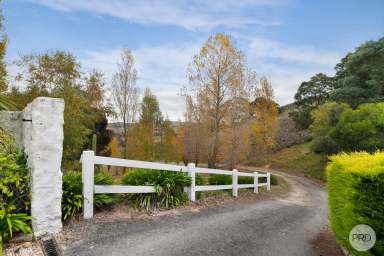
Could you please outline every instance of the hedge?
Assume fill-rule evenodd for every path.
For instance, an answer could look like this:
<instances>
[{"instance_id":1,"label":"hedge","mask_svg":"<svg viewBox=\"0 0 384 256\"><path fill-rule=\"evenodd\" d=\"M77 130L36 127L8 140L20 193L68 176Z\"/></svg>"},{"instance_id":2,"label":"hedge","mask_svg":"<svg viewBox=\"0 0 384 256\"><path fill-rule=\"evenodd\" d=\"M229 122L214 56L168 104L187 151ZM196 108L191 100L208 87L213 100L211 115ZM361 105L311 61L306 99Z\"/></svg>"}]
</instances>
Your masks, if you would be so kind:
<instances>
[{"instance_id":1,"label":"hedge","mask_svg":"<svg viewBox=\"0 0 384 256\"><path fill-rule=\"evenodd\" d=\"M330 157L331 161L327 167L327 185L329 201L331 227L339 243L355 255L384 255L384 152L378 152L374 154L361 152L357 153L343 153ZM375 246L368 252L359 252L353 249L349 242L349 234L352 228L359 224L365 224L370 226L376 231L377 240Z\"/></svg>"},{"instance_id":2,"label":"hedge","mask_svg":"<svg viewBox=\"0 0 384 256\"><path fill-rule=\"evenodd\" d=\"M211 174L208 179L209 186L210 185L228 185L232 184L232 176L228 175L216 174ZM244 176L238 176L238 184L253 184L254 182L254 177ZM271 185L278 185L278 181L276 177L277 176L271 175ZM265 183L267 178L263 177L258 179L260 183Z\"/></svg>"}]
</instances>

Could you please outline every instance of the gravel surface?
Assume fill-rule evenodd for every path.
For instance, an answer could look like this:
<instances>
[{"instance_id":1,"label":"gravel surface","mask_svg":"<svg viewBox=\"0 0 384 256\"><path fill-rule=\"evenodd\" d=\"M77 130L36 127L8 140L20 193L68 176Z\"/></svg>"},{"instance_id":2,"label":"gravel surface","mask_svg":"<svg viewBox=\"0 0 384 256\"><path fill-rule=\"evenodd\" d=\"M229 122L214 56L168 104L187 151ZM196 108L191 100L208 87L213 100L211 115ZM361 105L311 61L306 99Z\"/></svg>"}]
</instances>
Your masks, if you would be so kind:
<instances>
[{"instance_id":1,"label":"gravel surface","mask_svg":"<svg viewBox=\"0 0 384 256\"><path fill-rule=\"evenodd\" d=\"M290 192L285 196L278 198L252 202L231 202L222 206L204 208L197 212L183 212L157 218L126 221L128 220L92 224L85 227L85 236L80 239L74 239L61 245L65 256L90 256L107 255L111 256L130 255L156 255L160 256L185 255L234 255L238 256L247 255L278 255L293 256L320 255L315 252L311 242L318 234L327 230L327 217L326 194L323 188L314 182L302 177L298 177L276 172L275 174L283 176L290 186Z\"/></svg>"}]
</instances>

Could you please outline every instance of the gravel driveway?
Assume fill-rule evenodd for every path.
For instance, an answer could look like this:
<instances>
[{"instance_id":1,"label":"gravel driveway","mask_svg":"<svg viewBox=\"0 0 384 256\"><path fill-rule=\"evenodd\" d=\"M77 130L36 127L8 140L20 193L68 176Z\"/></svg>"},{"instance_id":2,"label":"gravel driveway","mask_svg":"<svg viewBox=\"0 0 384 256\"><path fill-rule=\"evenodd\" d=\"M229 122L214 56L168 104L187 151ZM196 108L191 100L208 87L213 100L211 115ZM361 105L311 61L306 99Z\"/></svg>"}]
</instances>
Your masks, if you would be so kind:
<instances>
[{"instance_id":1,"label":"gravel driveway","mask_svg":"<svg viewBox=\"0 0 384 256\"><path fill-rule=\"evenodd\" d=\"M327 229L327 217L326 194L322 188L310 180L281 173L275 173L284 177L290 186L290 192L282 198L272 199L250 203L232 203L222 206L205 208L196 213L189 212L171 216L163 216L156 219L129 222L125 221L90 225L86 238L79 241L73 241L63 249L64 256L87 256L154 255L160 256L183 255L234 255L238 256L247 255L295 256L318 255L313 251L310 241L315 238L317 234Z\"/></svg>"}]
</instances>

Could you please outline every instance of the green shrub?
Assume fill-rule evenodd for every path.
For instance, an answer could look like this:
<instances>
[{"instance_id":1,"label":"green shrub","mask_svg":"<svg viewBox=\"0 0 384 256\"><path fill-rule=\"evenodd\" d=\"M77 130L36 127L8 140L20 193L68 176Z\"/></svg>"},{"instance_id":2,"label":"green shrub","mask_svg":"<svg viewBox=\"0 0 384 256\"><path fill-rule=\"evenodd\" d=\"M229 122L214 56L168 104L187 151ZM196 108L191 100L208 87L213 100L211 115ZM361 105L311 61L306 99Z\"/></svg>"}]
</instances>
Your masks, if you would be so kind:
<instances>
[{"instance_id":1,"label":"green shrub","mask_svg":"<svg viewBox=\"0 0 384 256\"><path fill-rule=\"evenodd\" d=\"M149 209L155 207L163 207L167 208L177 206L188 201L187 195L184 191L184 187L190 186L191 182L190 177L188 177L186 173L178 172L154 170L140 169L132 169L123 178L122 182L126 185L144 185L155 186L156 190L156 193L146 194L133 194L129 196L135 202L138 207Z\"/></svg>"},{"instance_id":2,"label":"green shrub","mask_svg":"<svg viewBox=\"0 0 384 256\"><path fill-rule=\"evenodd\" d=\"M238 184L253 184L254 182L254 177L242 176L238 176Z\"/></svg>"},{"instance_id":3,"label":"green shrub","mask_svg":"<svg viewBox=\"0 0 384 256\"><path fill-rule=\"evenodd\" d=\"M82 188L82 176L80 172L68 171L63 177L63 182L62 189L63 187L62 204L62 215L64 221L76 215L82 208L83 203ZM98 185L113 185L113 178L109 174L105 172L100 171L95 173L94 179L94 183ZM94 203L96 207L101 207L113 203L113 197L109 195L103 194L96 194L94 197Z\"/></svg>"},{"instance_id":4,"label":"green shrub","mask_svg":"<svg viewBox=\"0 0 384 256\"><path fill-rule=\"evenodd\" d=\"M330 102L323 105L317 110L313 112L314 123L310 126L313 139L312 148L314 152L319 153L333 154L342 151L352 152L357 151L367 151L371 153L384 148L384 103L374 103L362 104L356 109L351 109L348 105L341 103Z\"/></svg>"},{"instance_id":5,"label":"green shrub","mask_svg":"<svg viewBox=\"0 0 384 256\"><path fill-rule=\"evenodd\" d=\"M271 185L278 185L279 182L278 181L277 177L273 175L271 175Z\"/></svg>"},{"instance_id":6,"label":"green shrub","mask_svg":"<svg viewBox=\"0 0 384 256\"><path fill-rule=\"evenodd\" d=\"M205 185L206 183L206 179L204 175L200 173L196 173L195 176L195 183L197 186L201 185ZM197 193L196 191L196 198L198 199L202 198L203 193L202 191L198 191Z\"/></svg>"},{"instance_id":7,"label":"green shrub","mask_svg":"<svg viewBox=\"0 0 384 256\"><path fill-rule=\"evenodd\" d=\"M82 191L82 177L80 172L68 171L63 177L63 181L62 188L63 192L62 197L62 216L63 220L67 220L75 215L81 210L83 202Z\"/></svg>"},{"instance_id":8,"label":"green shrub","mask_svg":"<svg viewBox=\"0 0 384 256\"><path fill-rule=\"evenodd\" d=\"M217 174L211 174L208 179L209 186L210 185L228 185L232 184L232 177L231 175Z\"/></svg>"},{"instance_id":9,"label":"green shrub","mask_svg":"<svg viewBox=\"0 0 384 256\"><path fill-rule=\"evenodd\" d=\"M372 153L379 149L384 149L384 103L371 103L369 104L362 104L355 110L349 110L344 112L341 117L335 128L331 133L331 136L337 143L342 150L351 152L364 150Z\"/></svg>"},{"instance_id":10,"label":"green shrub","mask_svg":"<svg viewBox=\"0 0 384 256\"><path fill-rule=\"evenodd\" d=\"M270 179L271 185L278 185L278 180L276 176L272 175L271 176L271 181ZM267 178L265 177L261 177L260 179L259 177L259 182L261 183L265 183L267 182Z\"/></svg>"},{"instance_id":11,"label":"green shrub","mask_svg":"<svg viewBox=\"0 0 384 256\"><path fill-rule=\"evenodd\" d=\"M331 162L327 167L327 186L329 198L330 216L331 227L334 232L339 243L346 247L356 255L371 255L367 252L357 252L349 245L349 233L354 226L360 224L366 224L370 226L375 230L377 238L376 245L369 251L374 255L384 255L384 205L383 201L384 189L384 152L379 152L374 154L362 153L341 154L331 157Z\"/></svg>"},{"instance_id":12,"label":"green shrub","mask_svg":"<svg viewBox=\"0 0 384 256\"><path fill-rule=\"evenodd\" d=\"M23 232L21 233L28 234L32 232L32 231L30 227L30 222L31 218L28 214L24 213L15 213L16 207L12 206L12 205L7 208L3 205L1 206L0 207L0 243L2 243L2 241L7 241L12 238L14 233L19 232Z\"/></svg>"},{"instance_id":13,"label":"green shrub","mask_svg":"<svg viewBox=\"0 0 384 256\"><path fill-rule=\"evenodd\" d=\"M340 151L340 149L338 145L330 136L326 135L327 136L322 136L314 138L311 144L311 147L312 151L319 154L319 153L334 154Z\"/></svg>"},{"instance_id":14,"label":"green shrub","mask_svg":"<svg viewBox=\"0 0 384 256\"><path fill-rule=\"evenodd\" d=\"M112 185L114 182L113 178L109 173L102 171L97 171L94 178L94 183L97 185Z\"/></svg>"},{"instance_id":15,"label":"green shrub","mask_svg":"<svg viewBox=\"0 0 384 256\"><path fill-rule=\"evenodd\" d=\"M114 183L113 178L110 174L102 171L100 171L96 173L94 179L94 183L97 185L111 185ZM113 203L114 202L114 198L110 195L106 194L96 194L94 198L94 202L95 206L100 208L101 207L109 205Z\"/></svg>"},{"instance_id":16,"label":"green shrub","mask_svg":"<svg viewBox=\"0 0 384 256\"><path fill-rule=\"evenodd\" d=\"M12 238L13 234L17 232L31 233L30 224L29 210L30 203L28 170L26 164L26 157L24 153L18 149L15 145L14 139L5 132L4 130L0 129L0 237L2 241L6 241Z\"/></svg>"},{"instance_id":17,"label":"green shrub","mask_svg":"<svg viewBox=\"0 0 384 256\"><path fill-rule=\"evenodd\" d=\"M334 154L340 151L340 147L331 135L339 121L343 113L351 109L348 105L344 103L329 102L322 105L317 109L312 112L313 122L310 128L313 139L311 146L312 150L316 153Z\"/></svg>"},{"instance_id":18,"label":"green shrub","mask_svg":"<svg viewBox=\"0 0 384 256\"><path fill-rule=\"evenodd\" d=\"M254 182L254 177L243 176L239 176L238 179L238 184L253 184ZM272 175L271 176L271 185L278 185L278 181L276 176ZM265 183L267 182L267 178L266 177L262 177L260 178L259 179L259 183Z\"/></svg>"},{"instance_id":19,"label":"green shrub","mask_svg":"<svg viewBox=\"0 0 384 256\"><path fill-rule=\"evenodd\" d=\"M205 185L206 183L206 181L204 175L200 174L201 173L196 173L195 176L195 184L198 185Z\"/></svg>"},{"instance_id":20,"label":"green shrub","mask_svg":"<svg viewBox=\"0 0 384 256\"><path fill-rule=\"evenodd\" d=\"M232 183L232 176L230 175L214 174L209 176L208 181L209 185L231 185ZM254 182L254 177L244 176L238 176L238 184L253 184ZM271 175L271 185L278 185L278 183L277 178L273 175ZM263 177L258 179L260 183L265 183L267 178Z\"/></svg>"}]
</instances>

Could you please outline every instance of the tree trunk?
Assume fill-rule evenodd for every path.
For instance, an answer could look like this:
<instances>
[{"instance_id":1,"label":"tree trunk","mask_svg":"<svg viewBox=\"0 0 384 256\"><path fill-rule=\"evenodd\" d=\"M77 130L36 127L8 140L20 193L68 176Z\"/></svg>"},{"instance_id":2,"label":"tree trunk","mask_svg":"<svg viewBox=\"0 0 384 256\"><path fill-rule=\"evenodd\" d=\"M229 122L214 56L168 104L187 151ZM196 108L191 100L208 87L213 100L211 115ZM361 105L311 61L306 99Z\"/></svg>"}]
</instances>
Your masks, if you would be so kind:
<instances>
[{"instance_id":1,"label":"tree trunk","mask_svg":"<svg viewBox=\"0 0 384 256\"><path fill-rule=\"evenodd\" d=\"M125 118L124 118L123 122L124 138L124 159L127 159L127 126Z\"/></svg>"}]
</instances>

